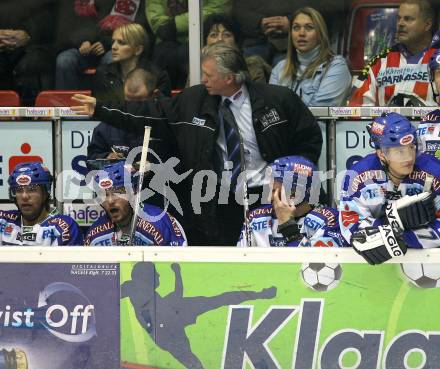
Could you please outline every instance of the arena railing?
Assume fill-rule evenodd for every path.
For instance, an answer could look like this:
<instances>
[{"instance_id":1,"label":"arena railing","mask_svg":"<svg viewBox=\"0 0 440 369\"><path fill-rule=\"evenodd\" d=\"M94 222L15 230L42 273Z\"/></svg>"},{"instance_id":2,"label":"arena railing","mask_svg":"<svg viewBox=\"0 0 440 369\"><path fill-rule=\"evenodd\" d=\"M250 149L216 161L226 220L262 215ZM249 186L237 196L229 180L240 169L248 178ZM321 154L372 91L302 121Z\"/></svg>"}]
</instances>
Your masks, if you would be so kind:
<instances>
[{"instance_id":1,"label":"arena railing","mask_svg":"<svg viewBox=\"0 0 440 369\"><path fill-rule=\"evenodd\" d=\"M137 262L141 261L160 262L189 262L224 263L329 263L366 263L364 259L351 248L321 248L259 247L244 248L234 247L171 247L167 246L143 247L113 247L105 246L105 253L103 247L88 247L84 250L84 246L56 247L38 247L32 246L24 247L1 246L0 251L0 263L9 262L32 263L57 263L61 262L84 263ZM406 255L393 258L386 262L395 264L406 263L439 264L440 271L440 248L420 250L409 249Z\"/></svg>"}]
</instances>

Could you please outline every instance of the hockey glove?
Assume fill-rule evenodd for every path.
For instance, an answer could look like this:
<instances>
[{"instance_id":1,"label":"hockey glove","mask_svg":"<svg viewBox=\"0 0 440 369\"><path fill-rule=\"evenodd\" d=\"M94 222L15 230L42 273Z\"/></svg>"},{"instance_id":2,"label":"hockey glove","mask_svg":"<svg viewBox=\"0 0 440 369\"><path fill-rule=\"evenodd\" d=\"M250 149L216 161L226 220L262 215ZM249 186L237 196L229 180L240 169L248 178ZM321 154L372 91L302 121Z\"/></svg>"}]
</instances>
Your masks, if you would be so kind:
<instances>
[{"instance_id":1,"label":"hockey glove","mask_svg":"<svg viewBox=\"0 0 440 369\"><path fill-rule=\"evenodd\" d=\"M434 200L436 196L434 193L424 192L419 194L411 196L407 195L393 202L386 205L385 211L388 222L394 229L397 225L402 230L422 228L432 222L436 217L436 210Z\"/></svg>"},{"instance_id":2,"label":"hockey glove","mask_svg":"<svg viewBox=\"0 0 440 369\"><path fill-rule=\"evenodd\" d=\"M407 252L407 247L404 243L402 237L402 233L399 228L394 228L390 225L383 225L385 226L373 227L367 227L353 233L351 240L351 246L372 265L383 263L393 257L403 255Z\"/></svg>"}]
</instances>

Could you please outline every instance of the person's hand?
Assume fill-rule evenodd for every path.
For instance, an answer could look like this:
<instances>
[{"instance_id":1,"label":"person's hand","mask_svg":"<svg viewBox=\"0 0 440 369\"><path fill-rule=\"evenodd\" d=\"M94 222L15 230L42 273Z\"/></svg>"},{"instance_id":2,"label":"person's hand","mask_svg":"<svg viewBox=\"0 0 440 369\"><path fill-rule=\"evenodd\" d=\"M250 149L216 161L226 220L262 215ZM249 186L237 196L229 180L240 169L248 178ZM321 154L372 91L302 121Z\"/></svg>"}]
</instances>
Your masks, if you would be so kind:
<instances>
[{"instance_id":1,"label":"person's hand","mask_svg":"<svg viewBox=\"0 0 440 369\"><path fill-rule=\"evenodd\" d=\"M7 49L12 50L18 47L23 46L28 43L29 39L30 41L30 37L25 31L19 30L13 30L10 29L6 30L2 30L0 37L2 48L6 48Z\"/></svg>"},{"instance_id":2,"label":"person's hand","mask_svg":"<svg viewBox=\"0 0 440 369\"><path fill-rule=\"evenodd\" d=\"M271 22L270 19L273 17L267 17L262 19L260 25L261 29L265 35L267 35L271 33L274 29L271 25L270 26Z\"/></svg>"},{"instance_id":3,"label":"person's hand","mask_svg":"<svg viewBox=\"0 0 440 369\"><path fill-rule=\"evenodd\" d=\"M12 36L13 37L15 41L14 45L16 48L26 46L30 40L31 37L30 36L26 31L22 30L14 30Z\"/></svg>"},{"instance_id":4,"label":"person's hand","mask_svg":"<svg viewBox=\"0 0 440 369\"><path fill-rule=\"evenodd\" d=\"M11 48L13 44L13 37L11 33L12 30L8 29L0 29L0 50L2 49Z\"/></svg>"},{"instance_id":5,"label":"person's hand","mask_svg":"<svg viewBox=\"0 0 440 369\"><path fill-rule=\"evenodd\" d=\"M351 238L351 245L357 253L359 253L369 264L374 265L380 264L394 257L404 255L407 251L407 247L404 242L401 230L390 225L382 225L384 226L372 227L367 227L354 232Z\"/></svg>"},{"instance_id":6,"label":"person's hand","mask_svg":"<svg viewBox=\"0 0 440 369\"><path fill-rule=\"evenodd\" d=\"M267 17L262 19L261 23L261 27L265 35L278 34L282 35L280 34L288 33L289 29L289 21L287 17L285 16L274 16L272 17Z\"/></svg>"},{"instance_id":7,"label":"person's hand","mask_svg":"<svg viewBox=\"0 0 440 369\"><path fill-rule=\"evenodd\" d=\"M79 48L79 51L81 55L88 55L91 51L92 44L88 41L84 41Z\"/></svg>"},{"instance_id":8,"label":"person's hand","mask_svg":"<svg viewBox=\"0 0 440 369\"><path fill-rule=\"evenodd\" d=\"M412 196L406 195L399 199L391 203L388 203L385 208L385 214L389 224L393 225L395 224L403 230L409 230L421 228L426 226L436 219L436 210L435 203L436 195L433 193L427 192L423 192Z\"/></svg>"},{"instance_id":9,"label":"person's hand","mask_svg":"<svg viewBox=\"0 0 440 369\"><path fill-rule=\"evenodd\" d=\"M99 56L103 54L104 54L105 50L103 44L100 42L95 42L95 43L91 45L90 52L92 54Z\"/></svg>"},{"instance_id":10,"label":"person's hand","mask_svg":"<svg viewBox=\"0 0 440 369\"><path fill-rule=\"evenodd\" d=\"M77 114L80 115L88 115L92 116L94 114L96 106L96 98L95 98L91 96L80 94L75 94L72 96L72 100L80 104L80 105L76 106L72 106L71 109L73 111Z\"/></svg>"},{"instance_id":11,"label":"person's hand","mask_svg":"<svg viewBox=\"0 0 440 369\"><path fill-rule=\"evenodd\" d=\"M279 189L275 189L273 195L272 203L278 220L279 224L283 224L293 217L294 217L296 208L293 204L290 204L286 196L285 192L284 187L281 187L281 192Z\"/></svg>"},{"instance_id":12,"label":"person's hand","mask_svg":"<svg viewBox=\"0 0 440 369\"><path fill-rule=\"evenodd\" d=\"M115 152L111 152L107 155L106 159L123 159L124 157L125 156L121 153Z\"/></svg>"}]
</instances>

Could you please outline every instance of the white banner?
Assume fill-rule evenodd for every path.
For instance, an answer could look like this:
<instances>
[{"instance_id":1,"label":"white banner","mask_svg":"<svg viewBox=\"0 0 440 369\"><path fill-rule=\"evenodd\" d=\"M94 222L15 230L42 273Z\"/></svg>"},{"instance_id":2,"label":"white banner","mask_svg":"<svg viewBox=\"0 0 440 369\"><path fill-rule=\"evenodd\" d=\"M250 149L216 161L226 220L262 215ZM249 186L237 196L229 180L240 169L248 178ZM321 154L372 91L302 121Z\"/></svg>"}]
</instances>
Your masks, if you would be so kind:
<instances>
[{"instance_id":1,"label":"white banner","mask_svg":"<svg viewBox=\"0 0 440 369\"><path fill-rule=\"evenodd\" d=\"M42 121L19 122L17 121L0 121L0 135L2 142L0 148L0 200L6 200L9 198L7 181L10 173L18 163L35 161L43 163L53 173L52 129L52 122Z\"/></svg>"},{"instance_id":2,"label":"white banner","mask_svg":"<svg viewBox=\"0 0 440 369\"><path fill-rule=\"evenodd\" d=\"M0 203L0 210L3 211L16 210L17 208L15 204L13 203Z\"/></svg>"},{"instance_id":3,"label":"white banner","mask_svg":"<svg viewBox=\"0 0 440 369\"><path fill-rule=\"evenodd\" d=\"M87 147L92 137L93 129L100 123L96 121L72 121L62 120L62 149L63 165L63 182L62 201L67 201L87 199L91 199L92 195L91 190L86 187L84 179L88 171L86 167L87 151Z\"/></svg>"},{"instance_id":4,"label":"white banner","mask_svg":"<svg viewBox=\"0 0 440 369\"><path fill-rule=\"evenodd\" d=\"M366 129L366 125L369 121L337 121L336 126L336 172L339 173L349 168L365 156L370 153L374 152L374 148L369 143L369 135Z\"/></svg>"},{"instance_id":5,"label":"white banner","mask_svg":"<svg viewBox=\"0 0 440 369\"><path fill-rule=\"evenodd\" d=\"M101 216L105 214L104 210L101 206L97 205L93 205L73 203L64 203L63 213L70 216L81 226L90 226L94 222Z\"/></svg>"}]
</instances>

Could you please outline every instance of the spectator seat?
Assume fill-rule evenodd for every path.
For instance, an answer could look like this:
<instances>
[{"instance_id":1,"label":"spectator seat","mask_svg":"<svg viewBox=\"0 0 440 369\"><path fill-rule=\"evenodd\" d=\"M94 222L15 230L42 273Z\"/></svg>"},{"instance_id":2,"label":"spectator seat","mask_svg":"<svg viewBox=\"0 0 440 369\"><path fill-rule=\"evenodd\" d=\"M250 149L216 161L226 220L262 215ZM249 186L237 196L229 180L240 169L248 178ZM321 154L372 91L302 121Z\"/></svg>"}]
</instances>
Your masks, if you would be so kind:
<instances>
[{"instance_id":1,"label":"spectator seat","mask_svg":"<svg viewBox=\"0 0 440 369\"><path fill-rule=\"evenodd\" d=\"M78 93L87 95L91 95L91 90L47 90L39 93L35 101L35 107L66 107L74 105L74 102L70 99L73 95Z\"/></svg>"},{"instance_id":2,"label":"spectator seat","mask_svg":"<svg viewBox=\"0 0 440 369\"><path fill-rule=\"evenodd\" d=\"M10 90L0 90L0 106L5 107L19 107L20 105L20 98L16 91Z\"/></svg>"}]
</instances>

